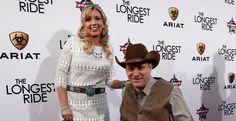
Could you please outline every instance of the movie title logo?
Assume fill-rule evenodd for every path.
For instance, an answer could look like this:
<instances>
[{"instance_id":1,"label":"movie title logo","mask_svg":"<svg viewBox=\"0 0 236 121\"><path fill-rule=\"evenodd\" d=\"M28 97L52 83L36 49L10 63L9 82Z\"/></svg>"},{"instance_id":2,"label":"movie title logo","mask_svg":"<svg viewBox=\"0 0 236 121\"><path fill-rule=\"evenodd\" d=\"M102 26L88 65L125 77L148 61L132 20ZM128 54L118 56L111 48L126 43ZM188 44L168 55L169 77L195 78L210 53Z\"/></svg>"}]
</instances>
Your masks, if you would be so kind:
<instances>
[{"instance_id":1,"label":"movie title logo","mask_svg":"<svg viewBox=\"0 0 236 121\"><path fill-rule=\"evenodd\" d=\"M218 49L218 54L223 56L225 61L234 61L234 57L236 54L236 49L233 49L227 48L227 45L223 45L221 46L223 47Z\"/></svg>"},{"instance_id":2,"label":"movie title logo","mask_svg":"<svg viewBox=\"0 0 236 121\"><path fill-rule=\"evenodd\" d=\"M178 8L174 7L170 7L168 10L169 15L172 20L175 21L179 15L179 11ZM163 25L164 27L179 28L184 28L184 23L169 22L165 21Z\"/></svg>"},{"instance_id":3,"label":"movie title logo","mask_svg":"<svg viewBox=\"0 0 236 121\"><path fill-rule=\"evenodd\" d=\"M235 5L235 0L225 0L225 3L232 5Z\"/></svg>"},{"instance_id":4,"label":"movie title logo","mask_svg":"<svg viewBox=\"0 0 236 121\"><path fill-rule=\"evenodd\" d=\"M62 49L63 49L64 46L67 41L72 35L65 35L68 37L64 38L64 37L59 40L59 48Z\"/></svg>"},{"instance_id":5,"label":"movie title logo","mask_svg":"<svg viewBox=\"0 0 236 121\"><path fill-rule=\"evenodd\" d=\"M19 10L22 12L37 13L44 14L45 12L45 7L48 5L53 5L53 0L19 0Z\"/></svg>"},{"instance_id":6,"label":"movie title logo","mask_svg":"<svg viewBox=\"0 0 236 121\"><path fill-rule=\"evenodd\" d=\"M212 85L216 82L216 77L203 77L202 74L197 74L197 77L195 78L193 78L193 85L199 85L199 89L202 90L211 90Z\"/></svg>"},{"instance_id":7,"label":"movie title logo","mask_svg":"<svg viewBox=\"0 0 236 121\"><path fill-rule=\"evenodd\" d=\"M199 23L201 23L201 26L202 30L211 31L213 31L213 26L216 25L217 25L217 18L216 18L205 16L203 12L199 12L198 15L194 15L194 22Z\"/></svg>"},{"instance_id":8,"label":"movie title logo","mask_svg":"<svg viewBox=\"0 0 236 121\"><path fill-rule=\"evenodd\" d=\"M182 83L182 81L177 79L175 75L172 76L174 77L170 80L170 84L171 83L176 86L180 86Z\"/></svg>"},{"instance_id":9,"label":"movie title logo","mask_svg":"<svg viewBox=\"0 0 236 121\"><path fill-rule=\"evenodd\" d=\"M235 34L236 32L235 28L236 30L236 24L234 20L233 21L233 16L229 22L227 22L227 26L229 29L229 33L231 34Z\"/></svg>"},{"instance_id":10,"label":"movie title logo","mask_svg":"<svg viewBox=\"0 0 236 121\"><path fill-rule=\"evenodd\" d=\"M235 77L235 73L231 72L230 71L227 75L227 77L229 84L228 85L224 85L224 89L236 89L236 84L233 84Z\"/></svg>"},{"instance_id":11,"label":"movie title logo","mask_svg":"<svg viewBox=\"0 0 236 121\"><path fill-rule=\"evenodd\" d=\"M19 79L15 79L16 84L12 85L6 85L6 94L9 95L22 95L23 102L26 103L35 103L44 102L48 102L48 97L47 97L49 93L55 92L54 83L50 83L32 84L27 84L26 79L27 78L21 78Z\"/></svg>"},{"instance_id":12,"label":"movie title logo","mask_svg":"<svg viewBox=\"0 0 236 121\"><path fill-rule=\"evenodd\" d=\"M236 107L236 103L228 103L225 101L223 101L221 105L220 103L218 106L218 111L222 111L225 116L234 115L234 112Z\"/></svg>"},{"instance_id":13,"label":"movie title logo","mask_svg":"<svg viewBox=\"0 0 236 121\"><path fill-rule=\"evenodd\" d=\"M206 108L203 103L202 105L197 111L198 116L199 114L199 120L202 121L207 119L207 113L209 112L209 108Z\"/></svg>"},{"instance_id":14,"label":"movie title logo","mask_svg":"<svg viewBox=\"0 0 236 121\"><path fill-rule=\"evenodd\" d=\"M0 59L8 59L12 60L10 59L25 60L38 60L40 57L40 53L36 52L32 53L24 52L25 53L15 52L1 52L0 55ZM16 32L13 32L9 34L9 38L13 46L17 49L21 51L22 50L26 47L29 40L29 35L23 32L18 31L14 31Z\"/></svg>"},{"instance_id":15,"label":"movie title logo","mask_svg":"<svg viewBox=\"0 0 236 121\"><path fill-rule=\"evenodd\" d=\"M210 59L210 57L204 56L202 56L205 51L206 46L205 45L204 43L200 42L197 44L196 43L196 47L198 54L201 56L193 56L192 61L209 61Z\"/></svg>"},{"instance_id":16,"label":"movie title logo","mask_svg":"<svg viewBox=\"0 0 236 121\"><path fill-rule=\"evenodd\" d=\"M144 19L145 17L150 15L150 8L135 6L130 5L130 1L126 0L122 0L123 4L122 5L116 4L116 12L118 13L127 14L127 21L133 23L139 23L143 24L144 23Z\"/></svg>"},{"instance_id":17,"label":"movie title logo","mask_svg":"<svg viewBox=\"0 0 236 121\"><path fill-rule=\"evenodd\" d=\"M162 60L176 60L176 54L181 53L181 46L177 45L166 45L164 41L162 41L158 40L158 44L157 45L153 45L153 51L156 51L161 52L161 56Z\"/></svg>"}]
</instances>

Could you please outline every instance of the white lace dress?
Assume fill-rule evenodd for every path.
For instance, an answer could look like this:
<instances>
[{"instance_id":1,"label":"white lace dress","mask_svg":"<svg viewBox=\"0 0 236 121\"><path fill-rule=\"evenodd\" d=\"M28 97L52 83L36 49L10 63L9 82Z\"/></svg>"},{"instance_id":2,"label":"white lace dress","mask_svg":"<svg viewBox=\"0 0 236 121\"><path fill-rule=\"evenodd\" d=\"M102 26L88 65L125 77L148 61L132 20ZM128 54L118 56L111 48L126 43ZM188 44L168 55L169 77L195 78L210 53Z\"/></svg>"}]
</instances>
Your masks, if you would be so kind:
<instances>
[{"instance_id":1,"label":"white lace dress","mask_svg":"<svg viewBox=\"0 0 236 121\"><path fill-rule=\"evenodd\" d=\"M78 39L80 38L73 36L68 39L61 52L56 72L55 85L57 87L61 86L65 88L67 87L67 85L79 87L85 87L89 86L98 87L104 87L110 84L112 69L112 63L105 56L105 54L101 46L95 46L93 54L89 55L85 54L83 50L83 42ZM109 121L109 117L106 97L105 93L100 94L96 94L93 96L88 96L84 93L79 93L67 91L68 99L69 104L73 112L73 121Z\"/></svg>"}]
</instances>

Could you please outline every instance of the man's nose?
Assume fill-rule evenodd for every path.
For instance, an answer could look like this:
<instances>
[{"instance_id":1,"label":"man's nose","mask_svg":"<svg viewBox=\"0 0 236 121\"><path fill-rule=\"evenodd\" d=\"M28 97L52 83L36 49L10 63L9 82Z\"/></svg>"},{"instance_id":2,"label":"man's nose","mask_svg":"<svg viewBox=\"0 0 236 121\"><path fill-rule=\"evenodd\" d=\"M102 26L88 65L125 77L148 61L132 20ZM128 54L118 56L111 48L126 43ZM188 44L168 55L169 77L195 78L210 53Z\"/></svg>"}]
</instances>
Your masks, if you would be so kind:
<instances>
[{"instance_id":1,"label":"man's nose","mask_svg":"<svg viewBox=\"0 0 236 121\"><path fill-rule=\"evenodd\" d=\"M134 69L133 74L133 76L138 76L139 74L139 70L138 69Z\"/></svg>"}]
</instances>

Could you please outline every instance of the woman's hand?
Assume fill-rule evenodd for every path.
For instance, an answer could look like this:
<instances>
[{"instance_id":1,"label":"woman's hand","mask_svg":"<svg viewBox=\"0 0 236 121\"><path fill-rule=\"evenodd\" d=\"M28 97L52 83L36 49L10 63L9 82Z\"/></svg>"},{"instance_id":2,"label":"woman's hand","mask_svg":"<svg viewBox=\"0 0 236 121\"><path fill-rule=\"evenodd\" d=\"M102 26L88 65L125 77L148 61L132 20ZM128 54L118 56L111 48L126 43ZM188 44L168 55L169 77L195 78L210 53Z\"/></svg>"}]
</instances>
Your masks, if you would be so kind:
<instances>
[{"instance_id":1,"label":"woman's hand","mask_svg":"<svg viewBox=\"0 0 236 121\"><path fill-rule=\"evenodd\" d=\"M111 88L116 89L120 89L124 87L125 87L126 84L130 84L131 82L129 80L125 81L117 80L113 80L113 82L111 86Z\"/></svg>"},{"instance_id":2,"label":"woman's hand","mask_svg":"<svg viewBox=\"0 0 236 121\"><path fill-rule=\"evenodd\" d=\"M73 117L72 111L69 106L66 106L61 109L61 114L65 121L69 121L74 118Z\"/></svg>"}]
</instances>

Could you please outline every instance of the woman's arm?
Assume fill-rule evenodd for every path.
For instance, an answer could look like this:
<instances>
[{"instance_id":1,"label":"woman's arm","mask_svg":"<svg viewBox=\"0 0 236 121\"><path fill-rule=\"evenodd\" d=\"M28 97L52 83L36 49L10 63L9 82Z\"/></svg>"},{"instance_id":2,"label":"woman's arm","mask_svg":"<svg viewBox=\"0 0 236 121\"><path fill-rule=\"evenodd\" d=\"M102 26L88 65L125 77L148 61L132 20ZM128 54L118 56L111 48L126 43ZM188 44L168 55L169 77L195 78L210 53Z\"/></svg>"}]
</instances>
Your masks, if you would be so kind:
<instances>
[{"instance_id":1,"label":"woman's arm","mask_svg":"<svg viewBox=\"0 0 236 121\"><path fill-rule=\"evenodd\" d=\"M69 105L68 100L67 92L66 90L68 81L69 71L70 73L70 68L72 57L72 42L74 38L75 37L70 37L72 38L69 38L63 47L62 51L61 49L60 58L59 56L57 67L55 81L55 85L57 92L60 105L62 117L68 120L69 118L70 120L73 116L72 117L72 112Z\"/></svg>"},{"instance_id":2,"label":"woman's arm","mask_svg":"<svg viewBox=\"0 0 236 121\"><path fill-rule=\"evenodd\" d=\"M124 87L126 82L127 81L114 80L113 79L111 86L111 88L116 89L120 89Z\"/></svg>"}]
</instances>

